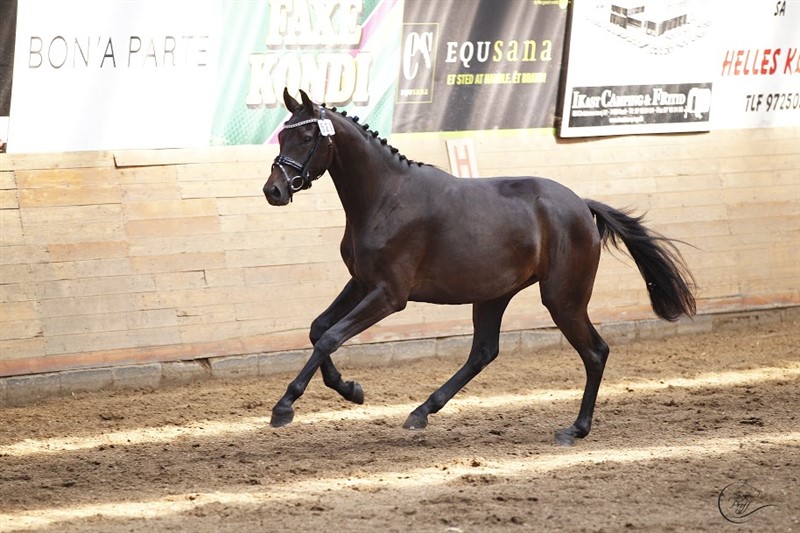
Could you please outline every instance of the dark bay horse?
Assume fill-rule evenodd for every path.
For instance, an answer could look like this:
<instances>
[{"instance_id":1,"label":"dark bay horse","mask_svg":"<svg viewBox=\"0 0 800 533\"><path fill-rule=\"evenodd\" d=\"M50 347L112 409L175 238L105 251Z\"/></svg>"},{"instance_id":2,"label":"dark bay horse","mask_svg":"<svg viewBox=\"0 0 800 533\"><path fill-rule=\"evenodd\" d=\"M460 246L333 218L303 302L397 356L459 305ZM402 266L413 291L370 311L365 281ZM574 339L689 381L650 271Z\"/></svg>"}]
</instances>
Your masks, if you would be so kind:
<instances>
[{"instance_id":1,"label":"dark bay horse","mask_svg":"<svg viewBox=\"0 0 800 533\"><path fill-rule=\"evenodd\" d=\"M332 303L310 326L313 354L272 410L271 426L287 426L293 419L293 404L304 392L318 368L326 385L351 402L363 403L364 393L359 383L344 381L331 360L331 354L350 338L405 307L408 301L473 305L474 340L466 363L440 388L410 414L403 427L407 429L426 428L429 414L435 413L498 355L501 320L508 303L518 292L538 282L543 303L561 332L582 358L587 376L579 414L572 425L555 433L557 442L568 445L589 433L596 400L609 349L589 320L587 310L603 244L619 247L624 243L645 281L653 309L658 316L670 321L696 313L691 275L673 242L643 226L642 219L593 200L585 200L555 181L536 177L460 179L432 166L410 161L354 117L314 104L302 90L300 103L284 91L284 102L292 115L279 135L280 151L263 191L270 204L281 206L327 171L333 180L347 218L340 252L352 278Z\"/></svg>"}]
</instances>

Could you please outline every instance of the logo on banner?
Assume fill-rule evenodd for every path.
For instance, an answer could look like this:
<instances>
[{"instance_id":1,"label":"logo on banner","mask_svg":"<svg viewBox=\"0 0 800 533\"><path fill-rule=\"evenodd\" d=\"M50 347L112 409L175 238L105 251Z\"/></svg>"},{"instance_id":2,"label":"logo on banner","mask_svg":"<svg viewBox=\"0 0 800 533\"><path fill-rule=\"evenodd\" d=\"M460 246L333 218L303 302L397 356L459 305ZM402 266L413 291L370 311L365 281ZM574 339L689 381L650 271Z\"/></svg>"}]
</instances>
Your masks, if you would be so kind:
<instances>
[{"instance_id":1,"label":"logo on banner","mask_svg":"<svg viewBox=\"0 0 800 533\"><path fill-rule=\"evenodd\" d=\"M573 128L638 124L662 124L692 122L708 122L712 103L712 88L710 83L691 84L638 85L601 87L573 87L570 97L570 107L569 126Z\"/></svg>"},{"instance_id":2,"label":"logo on banner","mask_svg":"<svg viewBox=\"0 0 800 533\"><path fill-rule=\"evenodd\" d=\"M358 50L362 36L362 27L359 22L363 9L363 0L338 0L323 2L312 2L308 0L269 1L269 25L264 43L267 52L250 54L250 81L245 103L249 108L270 107L277 104L285 86L295 94L299 88L306 90L313 100L340 105L350 102L365 105L369 99L369 84L372 59L371 54Z\"/></svg>"},{"instance_id":3,"label":"logo on banner","mask_svg":"<svg viewBox=\"0 0 800 533\"><path fill-rule=\"evenodd\" d=\"M436 58L436 47L438 32L438 23L408 23L403 25L401 69L399 79L396 103L429 103L433 102L434 78L434 66Z\"/></svg>"}]
</instances>

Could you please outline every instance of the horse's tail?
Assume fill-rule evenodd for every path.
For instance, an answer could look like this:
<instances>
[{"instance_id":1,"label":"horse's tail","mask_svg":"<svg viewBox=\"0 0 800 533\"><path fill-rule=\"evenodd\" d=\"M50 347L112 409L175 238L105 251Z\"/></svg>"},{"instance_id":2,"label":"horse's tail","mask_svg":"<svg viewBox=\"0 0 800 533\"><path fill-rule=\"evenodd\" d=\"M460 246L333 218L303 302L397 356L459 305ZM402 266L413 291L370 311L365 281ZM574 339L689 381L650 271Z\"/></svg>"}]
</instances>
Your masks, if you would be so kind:
<instances>
[{"instance_id":1,"label":"horse's tail","mask_svg":"<svg viewBox=\"0 0 800 533\"><path fill-rule=\"evenodd\" d=\"M694 280L682 256L673 241L647 228L642 224L643 216L635 217L626 211L618 210L599 202L586 199L586 203L594 216L604 246L608 247L609 240L617 249L621 249L618 239L624 243L645 281L653 310L659 317L672 321L676 320L682 315L693 316L696 311L696 304L692 289Z\"/></svg>"}]
</instances>

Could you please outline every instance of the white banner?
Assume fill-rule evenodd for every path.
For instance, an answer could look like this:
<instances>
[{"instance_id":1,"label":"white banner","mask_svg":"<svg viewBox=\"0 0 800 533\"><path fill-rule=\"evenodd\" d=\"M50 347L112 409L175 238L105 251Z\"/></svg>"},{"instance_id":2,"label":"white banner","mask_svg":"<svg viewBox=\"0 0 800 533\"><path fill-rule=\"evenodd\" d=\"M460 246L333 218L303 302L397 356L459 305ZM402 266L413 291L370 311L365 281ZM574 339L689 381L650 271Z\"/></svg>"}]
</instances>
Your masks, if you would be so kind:
<instances>
[{"instance_id":1,"label":"white banner","mask_svg":"<svg viewBox=\"0 0 800 533\"><path fill-rule=\"evenodd\" d=\"M16 43L8 152L29 152L207 146L215 97L221 17L221 0L20 0L18 6Z\"/></svg>"},{"instance_id":2,"label":"white banner","mask_svg":"<svg viewBox=\"0 0 800 533\"><path fill-rule=\"evenodd\" d=\"M725 128L800 126L800 0L755 1L749 0L613 0L609 2L575 2L572 23L561 132L562 137L694 131Z\"/></svg>"},{"instance_id":3,"label":"white banner","mask_svg":"<svg viewBox=\"0 0 800 533\"><path fill-rule=\"evenodd\" d=\"M622 0L607 2L574 2L562 123L559 135L566 137L644 133L703 131L709 129L712 87L710 82L713 76L710 27L713 3L706 0L643 0L636 2Z\"/></svg>"},{"instance_id":4,"label":"white banner","mask_svg":"<svg viewBox=\"0 0 800 533\"><path fill-rule=\"evenodd\" d=\"M729 0L714 25L716 49L712 128L736 128L800 126L800 0L771 1Z\"/></svg>"}]
</instances>

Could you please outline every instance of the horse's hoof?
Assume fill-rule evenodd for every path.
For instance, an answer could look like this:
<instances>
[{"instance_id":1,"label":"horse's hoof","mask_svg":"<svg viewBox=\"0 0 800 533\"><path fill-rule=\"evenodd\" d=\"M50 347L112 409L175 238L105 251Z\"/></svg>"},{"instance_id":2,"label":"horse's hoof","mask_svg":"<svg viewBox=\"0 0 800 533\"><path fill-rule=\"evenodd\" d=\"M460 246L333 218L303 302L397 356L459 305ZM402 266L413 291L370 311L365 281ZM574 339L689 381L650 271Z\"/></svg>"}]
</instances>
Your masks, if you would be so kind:
<instances>
[{"instance_id":1,"label":"horse's hoof","mask_svg":"<svg viewBox=\"0 0 800 533\"><path fill-rule=\"evenodd\" d=\"M403 429L410 430L416 430L425 429L428 423L427 417L421 416L414 413L411 413L403 425Z\"/></svg>"},{"instance_id":2,"label":"horse's hoof","mask_svg":"<svg viewBox=\"0 0 800 533\"><path fill-rule=\"evenodd\" d=\"M566 447L572 447L575 443L575 437L571 433L569 428L565 428L555 433L555 440L558 445Z\"/></svg>"},{"instance_id":3,"label":"horse's hoof","mask_svg":"<svg viewBox=\"0 0 800 533\"><path fill-rule=\"evenodd\" d=\"M346 383L351 390L349 395L346 399L352 402L360 405L364 403L364 392L362 386L356 382L351 381Z\"/></svg>"},{"instance_id":4,"label":"horse's hoof","mask_svg":"<svg viewBox=\"0 0 800 533\"><path fill-rule=\"evenodd\" d=\"M589 433L589 429L583 429L575 425L559 430L555 434L555 439L557 444L568 447L575 445L575 438L583 438Z\"/></svg>"},{"instance_id":5,"label":"horse's hoof","mask_svg":"<svg viewBox=\"0 0 800 533\"><path fill-rule=\"evenodd\" d=\"M270 423L271 426L276 428L285 426L291 423L295 412L291 406L286 407L277 405L273 408Z\"/></svg>"}]
</instances>

